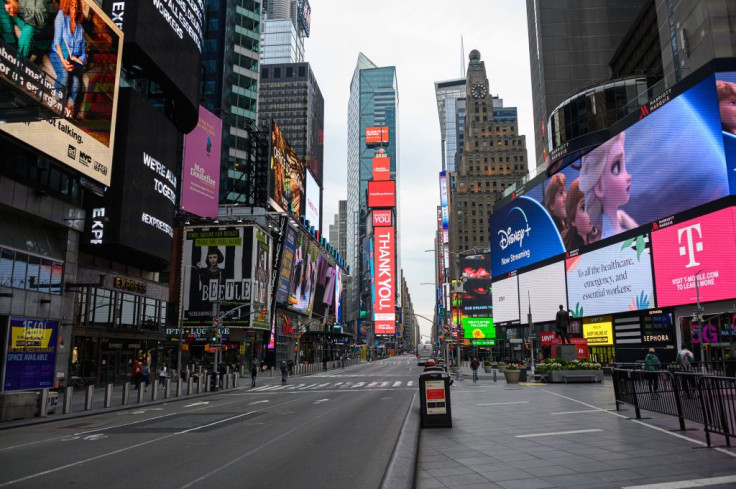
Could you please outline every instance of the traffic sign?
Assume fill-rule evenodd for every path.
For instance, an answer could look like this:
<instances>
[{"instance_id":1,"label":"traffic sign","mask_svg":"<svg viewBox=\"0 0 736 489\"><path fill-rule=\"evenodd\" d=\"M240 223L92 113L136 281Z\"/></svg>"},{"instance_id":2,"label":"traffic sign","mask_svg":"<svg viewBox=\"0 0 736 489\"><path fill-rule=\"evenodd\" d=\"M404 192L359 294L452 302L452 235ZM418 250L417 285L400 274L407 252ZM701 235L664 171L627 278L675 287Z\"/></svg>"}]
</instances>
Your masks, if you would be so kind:
<instances>
[{"instance_id":1,"label":"traffic sign","mask_svg":"<svg viewBox=\"0 0 736 489\"><path fill-rule=\"evenodd\" d=\"M213 327L218 328L222 323L222 318L218 316L214 316L212 320Z\"/></svg>"}]
</instances>

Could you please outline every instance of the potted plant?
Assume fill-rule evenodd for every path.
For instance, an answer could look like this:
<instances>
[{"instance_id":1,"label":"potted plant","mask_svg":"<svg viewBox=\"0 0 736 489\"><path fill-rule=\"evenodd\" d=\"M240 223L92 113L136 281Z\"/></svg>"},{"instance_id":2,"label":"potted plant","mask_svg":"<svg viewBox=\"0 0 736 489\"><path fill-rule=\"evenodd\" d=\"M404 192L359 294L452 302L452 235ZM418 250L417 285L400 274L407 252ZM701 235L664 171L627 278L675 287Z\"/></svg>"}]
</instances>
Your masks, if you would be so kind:
<instances>
[{"instance_id":1,"label":"potted plant","mask_svg":"<svg viewBox=\"0 0 736 489\"><path fill-rule=\"evenodd\" d=\"M507 383L518 383L520 378L521 373L516 364L510 363L505 366L504 374Z\"/></svg>"},{"instance_id":2,"label":"potted plant","mask_svg":"<svg viewBox=\"0 0 736 489\"><path fill-rule=\"evenodd\" d=\"M492 371L492 365L490 361L491 360L484 360L483 363L483 368L485 373L491 373Z\"/></svg>"}]
</instances>

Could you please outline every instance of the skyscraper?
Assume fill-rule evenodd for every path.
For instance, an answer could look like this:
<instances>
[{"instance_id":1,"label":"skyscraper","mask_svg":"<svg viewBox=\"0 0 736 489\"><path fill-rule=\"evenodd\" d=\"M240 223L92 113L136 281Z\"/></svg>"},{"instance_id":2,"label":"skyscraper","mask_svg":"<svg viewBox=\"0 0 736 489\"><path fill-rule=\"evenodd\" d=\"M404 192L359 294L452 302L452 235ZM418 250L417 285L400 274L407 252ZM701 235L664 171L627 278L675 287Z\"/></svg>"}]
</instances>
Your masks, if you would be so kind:
<instances>
[{"instance_id":1,"label":"skyscraper","mask_svg":"<svg viewBox=\"0 0 736 489\"><path fill-rule=\"evenodd\" d=\"M366 220L368 216L367 197L368 182L372 177L372 160L376 153L376 148L366 144L366 127L388 127L388 142L382 147L390 160L390 168L391 178L398 180L398 90L395 66L378 67L362 53L359 53L350 88L348 107L347 181L348 189L347 212L347 246L346 255L353 279L348 293L353 302L347 305L347 321L356 321L360 310L366 310L370 302L370 272L363 265L364 242L367 232ZM397 269L400 269L400 262L397 256ZM397 226L396 240L400 240Z\"/></svg>"},{"instance_id":2,"label":"skyscraper","mask_svg":"<svg viewBox=\"0 0 736 489\"><path fill-rule=\"evenodd\" d=\"M260 64L299 63L305 61L304 44L304 38L309 36L311 8L307 0L270 0L264 2L261 14L261 30L260 41L261 47L260 58Z\"/></svg>"},{"instance_id":3,"label":"skyscraper","mask_svg":"<svg viewBox=\"0 0 736 489\"><path fill-rule=\"evenodd\" d=\"M346 256L347 221L347 200L340 200L339 203L338 214L335 214L333 222L329 228L329 240L331 244L342 256Z\"/></svg>"},{"instance_id":4,"label":"skyscraper","mask_svg":"<svg viewBox=\"0 0 736 489\"><path fill-rule=\"evenodd\" d=\"M466 79L460 79L441 82L435 82L435 91L437 102L441 136L442 164L442 169L451 172L455 172L455 160L458 149L462 152L462 147L457 145L457 125L458 121L457 106L458 99L465 99L466 91Z\"/></svg>"}]
</instances>

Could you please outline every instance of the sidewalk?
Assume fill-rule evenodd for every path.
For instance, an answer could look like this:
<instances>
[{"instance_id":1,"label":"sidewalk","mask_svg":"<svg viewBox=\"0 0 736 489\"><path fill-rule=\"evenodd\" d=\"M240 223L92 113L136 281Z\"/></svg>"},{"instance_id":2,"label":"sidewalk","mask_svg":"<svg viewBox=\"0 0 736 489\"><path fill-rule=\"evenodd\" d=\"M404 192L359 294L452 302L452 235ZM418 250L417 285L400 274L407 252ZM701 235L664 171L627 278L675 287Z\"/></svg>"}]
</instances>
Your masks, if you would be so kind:
<instances>
[{"instance_id":1,"label":"sidewalk","mask_svg":"<svg viewBox=\"0 0 736 489\"><path fill-rule=\"evenodd\" d=\"M536 489L560 487L578 489L640 488L658 489L708 486L717 489L736 487L736 450L723 448L706 449L702 425L688 423L686 432L677 431L677 418L645 412L643 420L633 420L633 408L622 407L617 413L610 376L604 384L507 384L502 374L493 382L492 375L479 370L479 381L473 384L471 369L463 365L463 381L456 380L451 389L452 428L421 429L415 488L421 489L446 488ZM725 447L724 437L716 437L713 446ZM650 485L680 480L679 485Z\"/></svg>"}]
</instances>

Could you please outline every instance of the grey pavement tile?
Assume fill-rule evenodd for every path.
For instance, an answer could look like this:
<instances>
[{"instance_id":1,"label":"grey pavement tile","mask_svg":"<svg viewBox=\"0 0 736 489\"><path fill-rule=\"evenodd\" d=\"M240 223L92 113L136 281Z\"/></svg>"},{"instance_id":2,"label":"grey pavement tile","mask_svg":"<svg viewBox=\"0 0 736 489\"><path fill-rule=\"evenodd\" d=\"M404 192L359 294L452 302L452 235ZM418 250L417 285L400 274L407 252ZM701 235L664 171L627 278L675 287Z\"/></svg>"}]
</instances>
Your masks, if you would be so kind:
<instances>
[{"instance_id":1,"label":"grey pavement tile","mask_svg":"<svg viewBox=\"0 0 736 489\"><path fill-rule=\"evenodd\" d=\"M425 470L422 468L418 468L416 472L416 478L417 480L422 479L435 478Z\"/></svg>"},{"instance_id":2,"label":"grey pavement tile","mask_svg":"<svg viewBox=\"0 0 736 489\"><path fill-rule=\"evenodd\" d=\"M622 469L613 465L601 462L590 464L570 464L564 465L578 473L587 474L593 474L604 471L613 470L620 470Z\"/></svg>"},{"instance_id":3,"label":"grey pavement tile","mask_svg":"<svg viewBox=\"0 0 736 489\"><path fill-rule=\"evenodd\" d=\"M532 475L524 471L516 469L506 469L502 470L484 471L479 473L489 480L493 482L499 483L500 481L504 481L522 479L528 479L533 477Z\"/></svg>"},{"instance_id":4,"label":"grey pavement tile","mask_svg":"<svg viewBox=\"0 0 736 489\"><path fill-rule=\"evenodd\" d=\"M589 487L594 487L597 480L593 475L577 474L566 474L568 475L545 476L544 480L558 487L567 487L573 485L578 485L589 484Z\"/></svg>"},{"instance_id":5,"label":"grey pavement tile","mask_svg":"<svg viewBox=\"0 0 736 489\"><path fill-rule=\"evenodd\" d=\"M514 453L510 452L504 453L496 453L492 454L493 457L498 459L504 462L518 461L525 460L536 460L537 457L519 452Z\"/></svg>"},{"instance_id":6,"label":"grey pavement tile","mask_svg":"<svg viewBox=\"0 0 736 489\"><path fill-rule=\"evenodd\" d=\"M426 471L434 477L439 479L443 477L450 476L468 474L476 473L470 468L463 466L457 466L455 467L446 467L442 468L430 467L423 467Z\"/></svg>"},{"instance_id":7,"label":"grey pavement tile","mask_svg":"<svg viewBox=\"0 0 736 489\"><path fill-rule=\"evenodd\" d=\"M523 469L535 467L545 467L549 466L558 465L553 461L540 457L536 456L539 458L533 459L517 460L509 461L508 464L513 467Z\"/></svg>"},{"instance_id":8,"label":"grey pavement tile","mask_svg":"<svg viewBox=\"0 0 736 489\"><path fill-rule=\"evenodd\" d=\"M455 487L459 485L463 485L480 484L490 482L488 479L477 473L471 473L445 477L438 477L437 479L442 483L449 487Z\"/></svg>"},{"instance_id":9,"label":"grey pavement tile","mask_svg":"<svg viewBox=\"0 0 736 489\"><path fill-rule=\"evenodd\" d=\"M446 457L441 460L436 460L428 462L421 460L419 462L419 466L426 469L433 468L447 468L458 467L463 466L452 459Z\"/></svg>"},{"instance_id":10,"label":"grey pavement tile","mask_svg":"<svg viewBox=\"0 0 736 489\"><path fill-rule=\"evenodd\" d=\"M564 466L554 465L552 466L545 466L524 468L525 472L529 473L536 477L542 477L556 475L562 475L573 474L577 472L575 470Z\"/></svg>"},{"instance_id":11,"label":"grey pavement tile","mask_svg":"<svg viewBox=\"0 0 736 489\"><path fill-rule=\"evenodd\" d=\"M491 457L485 456L479 456L477 455L473 457L465 457L456 459L457 462L467 466L483 465L494 464L498 462L497 460Z\"/></svg>"},{"instance_id":12,"label":"grey pavement tile","mask_svg":"<svg viewBox=\"0 0 736 489\"><path fill-rule=\"evenodd\" d=\"M644 467L631 468L631 470L646 477L669 476L673 476L677 474L683 475L692 473L693 469L697 469L697 466L677 464L669 464L655 465Z\"/></svg>"},{"instance_id":13,"label":"grey pavement tile","mask_svg":"<svg viewBox=\"0 0 736 489\"><path fill-rule=\"evenodd\" d=\"M433 478L431 479L425 479L417 480L415 486L416 489L446 489L447 487L439 481Z\"/></svg>"},{"instance_id":14,"label":"grey pavement tile","mask_svg":"<svg viewBox=\"0 0 736 489\"><path fill-rule=\"evenodd\" d=\"M498 482L498 484L505 489L543 489L557 487L554 484L544 480L536 478L531 478L527 479L521 479Z\"/></svg>"},{"instance_id":15,"label":"grey pavement tile","mask_svg":"<svg viewBox=\"0 0 736 489\"><path fill-rule=\"evenodd\" d=\"M621 469L613 470L598 472L589 476L596 478L594 480L604 483L623 481L639 480L643 478L639 473L632 471Z\"/></svg>"},{"instance_id":16,"label":"grey pavement tile","mask_svg":"<svg viewBox=\"0 0 736 489\"><path fill-rule=\"evenodd\" d=\"M486 482L480 484L460 485L462 486L453 485L451 489L503 489L502 487L490 482L486 481Z\"/></svg>"}]
</instances>

